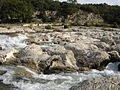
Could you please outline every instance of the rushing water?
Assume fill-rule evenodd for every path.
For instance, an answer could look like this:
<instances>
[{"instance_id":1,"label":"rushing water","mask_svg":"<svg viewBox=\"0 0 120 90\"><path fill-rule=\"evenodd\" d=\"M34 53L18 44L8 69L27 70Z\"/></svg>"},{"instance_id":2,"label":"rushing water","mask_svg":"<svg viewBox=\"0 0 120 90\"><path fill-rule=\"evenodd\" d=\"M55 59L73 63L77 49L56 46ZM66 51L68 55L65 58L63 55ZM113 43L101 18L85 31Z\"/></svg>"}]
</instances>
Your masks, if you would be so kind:
<instances>
[{"instance_id":1,"label":"rushing water","mask_svg":"<svg viewBox=\"0 0 120 90\"><path fill-rule=\"evenodd\" d=\"M5 74L0 76L0 80L3 80L3 83L8 84L14 85L16 87L21 90L67 90L72 86L77 83L81 82L85 80L93 78L97 78L111 76L120 75L120 72L116 71L118 70L117 65L120 64L120 62L115 62L117 63L109 63L105 70L101 71L95 70L80 72L68 73L52 74L50 75L38 74L30 70L30 69L23 66L19 66L15 67L11 66L0 66L0 70L3 70L7 71ZM22 68L31 73L32 73L33 77L34 78L17 78L16 80L15 68L16 68L18 67ZM15 90L17 90L16 88Z\"/></svg>"},{"instance_id":2,"label":"rushing water","mask_svg":"<svg viewBox=\"0 0 120 90\"><path fill-rule=\"evenodd\" d=\"M20 34L16 35L18 36L14 36L12 37L8 35L0 35L0 45L1 45L3 49L9 48L13 48L12 47L19 49L17 48L22 48L26 47L27 43L26 45L25 40L26 40L29 38L24 35Z\"/></svg>"},{"instance_id":3,"label":"rushing water","mask_svg":"<svg viewBox=\"0 0 120 90\"><path fill-rule=\"evenodd\" d=\"M7 71L5 74L1 75L0 74L0 79L4 84L8 85L10 84L17 88L14 89L17 90L67 90L73 85L88 79L95 78L105 77L110 76L120 75L120 72L118 72L118 68L117 67L120 62L115 62L117 63L109 63L105 70L101 71L99 71L94 69L90 71L79 72L69 73L52 74L48 75L40 74L38 74L34 72L28 68L23 66L16 66L18 67L10 66L0 66L0 70ZM24 42L27 38L28 39L25 35L21 35L20 33L20 35L12 37L11 37L7 35L0 35L0 45L5 49L14 47L17 48L23 48L28 45ZM20 68L24 69L29 72L32 73L33 77L33 78L18 77L15 72L16 72L15 70L16 68Z\"/></svg>"}]
</instances>

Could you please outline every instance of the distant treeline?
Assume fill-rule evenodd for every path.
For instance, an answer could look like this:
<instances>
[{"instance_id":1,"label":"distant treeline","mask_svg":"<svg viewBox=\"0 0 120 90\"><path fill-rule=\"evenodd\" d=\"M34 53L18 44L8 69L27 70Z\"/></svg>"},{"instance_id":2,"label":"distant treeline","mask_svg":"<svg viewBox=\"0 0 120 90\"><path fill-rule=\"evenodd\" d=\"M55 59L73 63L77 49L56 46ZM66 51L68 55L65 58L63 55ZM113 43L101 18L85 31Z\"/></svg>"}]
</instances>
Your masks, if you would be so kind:
<instances>
[{"instance_id":1,"label":"distant treeline","mask_svg":"<svg viewBox=\"0 0 120 90\"><path fill-rule=\"evenodd\" d=\"M3 23L14 23L19 22L24 23L29 22L33 22L33 15L35 11L38 11L43 12L42 15L43 13L42 17L45 18L44 15L44 11L57 11L58 14L56 15L60 16L64 16L66 18L67 16L72 14L76 12L81 9L82 10L87 12L91 12L97 14L98 14L103 17L104 21L109 24L120 25L120 6L112 6L105 4L80 4L72 3L62 2L50 0L0 0L0 22ZM47 23L47 20L46 21Z\"/></svg>"}]
</instances>

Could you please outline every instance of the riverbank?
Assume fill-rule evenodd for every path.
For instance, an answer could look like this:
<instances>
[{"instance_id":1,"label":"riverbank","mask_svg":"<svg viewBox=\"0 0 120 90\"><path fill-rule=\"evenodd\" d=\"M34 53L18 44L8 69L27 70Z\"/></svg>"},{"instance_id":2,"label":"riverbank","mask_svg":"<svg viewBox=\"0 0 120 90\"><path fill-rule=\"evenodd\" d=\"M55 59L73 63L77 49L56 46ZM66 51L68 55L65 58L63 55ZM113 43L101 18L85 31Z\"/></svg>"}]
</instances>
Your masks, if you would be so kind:
<instances>
[{"instance_id":1,"label":"riverbank","mask_svg":"<svg viewBox=\"0 0 120 90\"><path fill-rule=\"evenodd\" d=\"M16 26L13 25L9 26L1 26L0 29L0 44L1 48L0 53L0 57L1 69L3 69L7 70L7 73L6 73L1 76L0 76L4 83L8 85L10 81L14 82L11 84L16 87L21 89L24 90L24 83L26 83L25 89L26 90L29 85L33 85L34 86L28 89L29 90L37 90L38 84L39 86L40 84L39 89L46 90L53 89L58 90L59 85L60 85L60 89L65 90L67 90L75 84L83 81L90 78L97 78L102 77L104 73L106 73L105 77L109 76L119 75L119 69L118 65L120 60L120 29L114 28L93 27L73 26L65 28L64 26L57 26L49 25L51 28L46 28L48 25L34 26ZM40 83L43 81L36 81L39 75L39 77L46 77L42 84ZM109 63L113 63L112 69L107 69L107 71L106 72L106 67ZM7 75L9 75L8 81L7 83L4 77ZM48 77L51 77L50 83L46 83L46 79L47 80L49 81ZM13 77L17 77L18 81L19 82L14 81ZM75 77L81 78L76 82L77 78L75 80ZM118 63L115 67L113 64L117 62ZM16 71L22 72L20 73L16 73ZM96 76L99 72L101 74L97 76ZM93 73L93 77L89 76ZM19 70L16 68L20 66ZM78 73L77 76L73 74ZM51 85L55 87L50 88ZM21 86L23 85L23 87L20 88L20 84ZM83 79L84 75L86 79ZM52 77L58 77L57 79ZM7 68L10 67L11 69ZM22 71L21 69L22 66ZM87 76L86 74L87 71ZM30 80L32 79L33 81ZM73 84L71 83L74 82ZM69 86L64 86L67 85Z\"/></svg>"}]
</instances>

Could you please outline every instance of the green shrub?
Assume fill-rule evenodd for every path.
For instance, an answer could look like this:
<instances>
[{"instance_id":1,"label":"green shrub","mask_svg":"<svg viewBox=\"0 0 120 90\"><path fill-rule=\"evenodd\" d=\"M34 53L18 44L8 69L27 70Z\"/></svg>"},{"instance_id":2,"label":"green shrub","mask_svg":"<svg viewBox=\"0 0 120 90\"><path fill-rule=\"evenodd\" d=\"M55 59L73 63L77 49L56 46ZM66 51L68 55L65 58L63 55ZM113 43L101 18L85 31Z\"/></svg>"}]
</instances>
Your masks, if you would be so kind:
<instances>
[{"instance_id":1,"label":"green shrub","mask_svg":"<svg viewBox=\"0 0 120 90\"><path fill-rule=\"evenodd\" d=\"M3 0L2 6L0 6L0 16L1 22L6 23L10 23L25 22L31 22L31 21L33 17L32 18L33 12L33 5L32 7L31 3L28 3L23 0Z\"/></svg>"}]
</instances>

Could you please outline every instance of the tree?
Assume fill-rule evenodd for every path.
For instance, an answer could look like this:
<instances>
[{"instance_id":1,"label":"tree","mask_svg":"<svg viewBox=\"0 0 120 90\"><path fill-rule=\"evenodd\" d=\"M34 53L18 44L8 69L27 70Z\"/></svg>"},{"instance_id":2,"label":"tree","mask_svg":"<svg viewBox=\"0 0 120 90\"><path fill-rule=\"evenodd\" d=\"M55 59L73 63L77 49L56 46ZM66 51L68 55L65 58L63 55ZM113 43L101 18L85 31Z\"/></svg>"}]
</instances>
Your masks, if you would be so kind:
<instances>
[{"instance_id":1,"label":"tree","mask_svg":"<svg viewBox=\"0 0 120 90\"><path fill-rule=\"evenodd\" d=\"M77 0L67 0L67 2L72 3L77 3Z\"/></svg>"},{"instance_id":2,"label":"tree","mask_svg":"<svg viewBox=\"0 0 120 90\"><path fill-rule=\"evenodd\" d=\"M21 0L4 0L4 2L2 6L1 5L0 16L1 22L6 22L4 23L8 22L6 23L12 22L10 23L21 22L30 22L32 19L33 12L33 8L31 4Z\"/></svg>"},{"instance_id":3,"label":"tree","mask_svg":"<svg viewBox=\"0 0 120 90\"><path fill-rule=\"evenodd\" d=\"M76 4L63 2L61 5L61 7L60 14L66 18L67 18L68 15L71 15L79 10L78 9L76 6Z\"/></svg>"}]
</instances>

